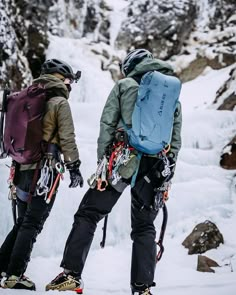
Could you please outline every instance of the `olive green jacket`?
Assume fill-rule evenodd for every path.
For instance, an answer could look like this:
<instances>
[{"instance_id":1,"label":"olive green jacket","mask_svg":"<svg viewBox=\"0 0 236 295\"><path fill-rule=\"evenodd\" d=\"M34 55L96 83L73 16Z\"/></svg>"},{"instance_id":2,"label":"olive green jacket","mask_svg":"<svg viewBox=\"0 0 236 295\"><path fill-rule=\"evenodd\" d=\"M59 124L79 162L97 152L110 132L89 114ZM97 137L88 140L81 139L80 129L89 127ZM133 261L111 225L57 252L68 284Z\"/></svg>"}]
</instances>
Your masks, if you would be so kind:
<instances>
[{"instance_id":1,"label":"olive green jacket","mask_svg":"<svg viewBox=\"0 0 236 295\"><path fill-rule=\"evenodd\" d=\"M72 163L79 159L79 154L75 139L75 133L73 121L70 107L68 101L69 93L64 83L58 78L49 74L41 75L41 76L37 79L32 82L44 84L47 94L48 100L46 104L46 109L45 114L43 120L43 140L52 143L57 144L60 150L63 155L65 163ZM21 165L21 170L34 169L36 165L32 164L33 165Z\"/></svg>"},{"instance_id":2,"label":"olive green jacket","mask_svg":"<svg viewBox=\"0 0 236 295\"><path fill-rule=\"evenodd\" d=\"M156 70L166 74L173 74L173 70L169 64L157 59L149 59L145 58L132 70L127 77L118 81L113 88L106 102L100 121L100 132L97 143L98 143L97 154L99 160L106 152L109 145L113 143L116 130L123 126L122 119L128 128L132 127L132 115L137 96L139 85L132 77L143 74L149 71ZM171 142L171 148L170 152L173 152L175 156L175 160L177 159L178 153L181 147L181 130L182 120L181 105L179 101L174 116L174 121Z\"/></svg>"}]
</instances>

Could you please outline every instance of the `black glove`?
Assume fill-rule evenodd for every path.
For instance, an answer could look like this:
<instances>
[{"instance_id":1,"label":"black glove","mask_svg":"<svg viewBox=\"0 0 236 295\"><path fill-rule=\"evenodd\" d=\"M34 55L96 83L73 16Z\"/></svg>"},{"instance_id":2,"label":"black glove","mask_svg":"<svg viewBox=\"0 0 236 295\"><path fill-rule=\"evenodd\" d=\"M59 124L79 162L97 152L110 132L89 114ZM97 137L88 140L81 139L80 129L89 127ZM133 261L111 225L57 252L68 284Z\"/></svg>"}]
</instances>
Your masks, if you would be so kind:
<instances>
[{"instance_id":1,"label":"black glove","mask_svg":"<svg viewBox=\"0 0 236 295\"><path fill-rule=\"evenodd\" d=\"M69 170L71 182L69 186L69 188L73 188L78 186L79 184L81 188L83 185L84 181L81 173L79 168L81 163L79 159L78 161L68 164L66 164L66 168Z\"/></svg>"}]
</instances>

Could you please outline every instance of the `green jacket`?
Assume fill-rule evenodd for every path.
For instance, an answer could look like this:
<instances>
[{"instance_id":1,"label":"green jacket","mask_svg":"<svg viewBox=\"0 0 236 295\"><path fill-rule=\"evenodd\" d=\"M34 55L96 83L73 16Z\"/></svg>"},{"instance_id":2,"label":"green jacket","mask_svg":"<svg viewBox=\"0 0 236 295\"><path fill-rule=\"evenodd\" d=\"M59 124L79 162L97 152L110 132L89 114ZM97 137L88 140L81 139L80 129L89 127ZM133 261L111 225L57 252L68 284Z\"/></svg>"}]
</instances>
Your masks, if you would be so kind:
<instances>
[{"instance_id":1,"label":"green jacket","mask_svg":"<svg viewBox=\"0 0 236 295\"><path fill-rule=\"evenodd\" d=\"M137 96L139 85L132 77L143 74L154 69L165 74L173 74L173 70L169 64L157 59L151 59L145 58L139 63L127 77L118 81L113 88L106 102L100 121L100 131L97 143L98 143L97 154L99 160L105 153L109 145L113 143L116 129L122 127L121 116L126 126L131 127L132 125L132 115ZM177 159L178 153L181 147L181 130L182 120L181 105L179 101L174 116L174 121L171 142L171 150L169 151L175 153L175 160Z\"/></svg>"},{"instance_id":2,"label":"green jacket","mask_svg":"<svg viewBox=\"0 0 236 295\"><path fill-rule=\"evenodd\" d=\"M70 107L68 101L69 93L64 83L58 78L54 76L49 74L44 74L32 82L44 84L49 98L46 105L46 111L43 120L43 140L52 143L57 144L60 150L63 155L65 163L70 163L74 162L79 159L79 154L76 143L75 139L74 126ZM33 165L21 165L21 170L34 169L36 165L32 164Z\"/></svg>"}]
</instances>

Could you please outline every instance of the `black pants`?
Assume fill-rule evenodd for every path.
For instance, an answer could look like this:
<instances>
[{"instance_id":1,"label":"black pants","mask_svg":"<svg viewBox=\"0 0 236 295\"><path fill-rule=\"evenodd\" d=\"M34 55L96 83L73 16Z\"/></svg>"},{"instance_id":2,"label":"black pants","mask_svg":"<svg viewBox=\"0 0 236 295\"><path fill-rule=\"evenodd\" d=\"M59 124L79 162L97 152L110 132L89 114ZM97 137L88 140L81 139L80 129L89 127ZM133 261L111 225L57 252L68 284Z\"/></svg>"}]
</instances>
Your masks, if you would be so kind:
<instances>
[{"instance_id":1,"label":"black pants","mask_svg":"<svg viewBox=\"0 0 236 295\"><path fill-rule=\"evenodd\" d=\"M45 203L44 196L38 196L36 195L32 197L29 203L21 201L18 197L17 200L17 207L18 215L17 222L7 236L0 249L0 272L5 272L9 275L14 275L19 276L24 274L28 264L34 243L38 234L40 233L53 205L55 198L55 193L49 205ZM31 170L23 172L19 176L17 183L23 190L27 191L32 181L34 172Z\"/></svg>"},{"instance_id":2,"label":"black pants","mask_svg":"<svg viewBox=\"0 0 236 295\"><path fill-rule=\"evenodd\" d=\"M85 263L94 235L98 222L106 215L111 212L114 205L115 205L121 194L111 187L108 187L105 191L101 192L94 189L89 189L85 195L74 217L74 221L73 226L66 243L61 267L75 272L81 276ZM150 196L142 195L142 192L136 192L135 186L131 191L131 227L132 225L131 238L133 241L132 253L131 276L131 284L135 283L142 283L151 286L154 280L156 249L156 241L155 243L156 234L154 221L159 211L152 209L153 199L154 195ZM137 183L150 169L156 162L155 158L142 157L137 178Z\"/></svg>"}]
</instances>

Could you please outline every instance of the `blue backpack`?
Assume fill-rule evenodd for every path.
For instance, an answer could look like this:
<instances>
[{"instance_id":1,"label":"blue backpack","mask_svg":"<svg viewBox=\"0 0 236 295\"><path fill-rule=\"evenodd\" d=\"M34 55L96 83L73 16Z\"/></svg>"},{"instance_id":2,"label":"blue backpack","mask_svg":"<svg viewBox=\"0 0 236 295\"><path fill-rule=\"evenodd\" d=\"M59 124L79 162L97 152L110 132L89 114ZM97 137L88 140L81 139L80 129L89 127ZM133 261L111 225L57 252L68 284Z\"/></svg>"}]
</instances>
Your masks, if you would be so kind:
<instances>
[{"instance_id":1,"label":"blue backpack","mask_svg":"<svg viewBox=\"0 0 236 295\"><path fill-rule=\"evenodd\" d=\"M132 128L128 129L127 130L130 145L142 153L151 154L156 154L163 150L166 146L170 144L172 132L175 111L181 88L181 83L179 79L173 76L166 75L156 71L150 71L143 75L139 87L138 94L134 109L132 116Z\"/></svg>"}]
</instances>

